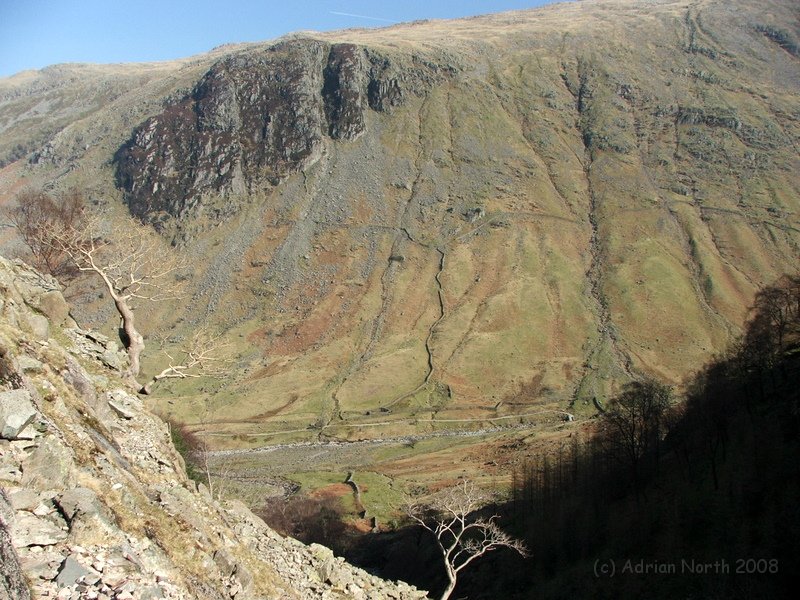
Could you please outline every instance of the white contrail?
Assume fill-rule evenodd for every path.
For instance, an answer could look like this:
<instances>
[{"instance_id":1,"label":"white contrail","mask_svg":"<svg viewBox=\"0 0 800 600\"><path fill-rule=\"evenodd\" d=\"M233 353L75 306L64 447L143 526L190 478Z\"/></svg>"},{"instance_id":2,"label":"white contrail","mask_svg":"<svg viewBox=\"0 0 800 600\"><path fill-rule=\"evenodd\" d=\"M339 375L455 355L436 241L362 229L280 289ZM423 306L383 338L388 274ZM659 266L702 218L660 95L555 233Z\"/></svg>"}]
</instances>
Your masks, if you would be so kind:
<instances>
[{"instance_id":1,"label":"white contrail","mask_svg":"<svg viewBox=\"0 0 800 600\"><path fill-rule=\"evenodd\" d=\"M329 11L330 14L365 19L384 22L391 23L398 23L398 21L362 15L349 13L333 11Z\"/></svg>"}]
</instances>

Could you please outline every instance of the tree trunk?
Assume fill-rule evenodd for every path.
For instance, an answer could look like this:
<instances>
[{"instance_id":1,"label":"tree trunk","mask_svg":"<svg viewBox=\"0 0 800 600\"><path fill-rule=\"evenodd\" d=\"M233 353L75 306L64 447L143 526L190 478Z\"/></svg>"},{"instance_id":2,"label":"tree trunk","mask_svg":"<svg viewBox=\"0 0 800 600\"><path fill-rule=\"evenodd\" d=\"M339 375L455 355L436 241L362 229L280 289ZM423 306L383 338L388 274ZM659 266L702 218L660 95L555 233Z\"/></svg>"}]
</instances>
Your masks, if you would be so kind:
<instances>
[{"instance_id":1,"label":"tree trunk","mask_svg":"<svg viewBox=\"0 0 800 600\"><path fill-rule=\"evenodd\" d=\"M143 336L138 331L135 326L135 319L133 311L128 305L124 297L114 297L116 307L122 320L122 328L121 340L125 346L129 358L130 366L127 375L134 380L140 374L140 355L145 347Z\"/></svg>"},{"instance_id":2,"label":"tree trunk","mask_svg":"<svg viewBox=\"0 0 800 600\"><path fill-rule=\"evenodd\" d=\"M440 597L440 600L448 600L454 590L456 583L456 574L452 570L448 568L448 584Z\"/></svg>"}]
</instances>

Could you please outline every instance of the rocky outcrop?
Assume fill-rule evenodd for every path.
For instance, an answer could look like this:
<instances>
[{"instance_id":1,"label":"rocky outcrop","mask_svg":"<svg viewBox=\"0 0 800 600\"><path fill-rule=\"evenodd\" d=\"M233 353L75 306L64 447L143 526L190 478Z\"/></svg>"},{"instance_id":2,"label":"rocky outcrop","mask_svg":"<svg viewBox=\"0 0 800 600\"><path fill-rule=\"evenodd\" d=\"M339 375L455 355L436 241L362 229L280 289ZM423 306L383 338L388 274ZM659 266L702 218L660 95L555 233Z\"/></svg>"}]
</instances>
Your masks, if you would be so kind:
<instances>
[{"instance_id":1,"label":"rocky outcrop","mask_svg":"<svg viewBox=\"0 0 800 600\"><path fill-rule=\"evenodd\" d=\"M452 68L417 60L398 69L391 59L348 43L331 44L309 39L286 41L265 49L238 53L216 63L185 97L168 105L161 114L149 119L135 130L130 141L118 151L116 158L118 184L123 188L132 214L155 224L200 213L217 220L237 210L237 204L230 197L271 185L316 161L323 150L323 139L354 140L366 130L366 111L389 111L409 93L420 93L425 87L443 79Z\"/></svg>"},{"instance_id":2,"label":"rocky outcrop","mask_svg":"<svg viewBox=\"0 0 800 600\"><path fill-rule=\"evenodd\" d=\"M29 600L30 592L15 549L11 541L10 525L15 516L15 511L11 506L2 488L0 488L0 600Z\"/></svg>"},{"instance_id":3,"label":"rocky outcrop","mask_svg":"<svg viewBox=\"0 0 800 600\"><path fill-rule=\"evenodd\" d=\"M182 459L173 447L167 425L145 409L140 399L119 385L119 374L87 340L105 339L85 332L71 337L59 332L55 321L45 317L51 337L43 338L29 326L41 293L56 291L30 285L36 274L21 263L12 263L0 257L0 354L5 375L0 383L0 536L0 598L118 599L377 598L423 598L426 594L404 584L388 583L336 559L328 549L281 538L239 502L222 503L186 477Z\"/></svg>"},{"instance_id":4,"label":"rocky outcrop","mask_svg":"<svg viewBox=\"0 0 800 600\"><path fill-rule=\"evenodd\" d=\"M365 129L364 111L365 101L364 70L362 61L363 56L357 47L349 44L336 44L331 47L323 74L324 80L322 95L329 136L334 139L354 139L363 133Z\"/></svg>"},{"instance_id":5,"label":"rocky outcrop","mask_svg":"<svg viewBox=\"0 0 800 600\"><path fill-rule=\"evenodd\" d=\"M0 392L0 438L7 439L17 439L26 427L33 421L37 414L33 405L30 400L30 395L27 390L17 389L4 392Z\"/></svg>"}]
</instances>

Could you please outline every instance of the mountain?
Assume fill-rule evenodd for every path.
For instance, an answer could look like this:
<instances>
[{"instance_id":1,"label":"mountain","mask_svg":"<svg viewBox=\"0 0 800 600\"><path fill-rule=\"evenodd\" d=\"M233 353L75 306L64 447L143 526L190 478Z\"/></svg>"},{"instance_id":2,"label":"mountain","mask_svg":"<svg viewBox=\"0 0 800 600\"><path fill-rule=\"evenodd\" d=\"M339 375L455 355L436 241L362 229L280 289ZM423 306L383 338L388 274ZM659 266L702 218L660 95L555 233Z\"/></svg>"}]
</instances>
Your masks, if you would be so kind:
<instances>
[{"instance_id":1,"label":"mountain","mask_svg":"<svg viewBox=\"0 0 800 600\"><path fill-rule=\"evenodd\" d=\"M676 385L738 335L756 289L796 267L799 255L800 25L795 2L588 0L456 21L424 21L378 29L296 34L271 43L233 45L188 60L154 65L61 65L0 80L0 189L6 202L25 184L80 188L113 219L128 212L154 227L192 262L189 296L177 303L141 308L146 335L179 339L206 322L224 331L237 359L228 379L168 385L152 405L194 424L219 446L243 447L280 441L383 438L559 423L564 414L587 418L626 382L646 374ZM115 327L113 315L86 295L74 316L84 325ZM395 464L397 474L426 469Z\"/></svg>"}]
</instances>

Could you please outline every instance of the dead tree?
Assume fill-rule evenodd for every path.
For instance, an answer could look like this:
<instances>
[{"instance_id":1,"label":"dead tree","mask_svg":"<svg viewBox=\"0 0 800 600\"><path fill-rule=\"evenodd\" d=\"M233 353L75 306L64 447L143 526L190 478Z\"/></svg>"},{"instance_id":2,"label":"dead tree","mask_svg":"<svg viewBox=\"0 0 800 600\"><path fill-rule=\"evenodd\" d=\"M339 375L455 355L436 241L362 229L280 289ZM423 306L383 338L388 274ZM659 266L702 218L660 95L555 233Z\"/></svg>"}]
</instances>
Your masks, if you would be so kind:
<instances>
[{"instance_id":1,"label":"dead tree","mask_svg":"<svg viewBox=\"0 0 800 600\"><path fill-rule=\"evenodd\" d=\"M504 547L509 548L524 556L528 556L528 551L523 542L511 536L500 529L496 522L498 515L493 515L488 518L472 516L484 507L490 499L487 494L478 489L472 482L465 480L455 486L446 489L434 495L428 504L418 504L410 501L406 508L407 515L435 536L436 543L443 558L448 579L448 583L439 600L447 600L455 588L459 573L476 559L497 548Z\"/></svg>"},{"instance_id":2,"label":"dead tree","mask_svg":"<svg viewBox=\"0 0 800 600\"><path fill-rule=\"evenodd\" d=\"M137 328L133 304L136 300L159 301L177 299L180 295L180 287L175 278L175 274L183 265L170 253L165 253L161 247L163 243L132 218L106 230L102 228L100 219L95 218L85 219L81 225L54 232L48 242L68 255L78 271L94 274L100 278L113 301L121 320L120 337L127 351L130 364L127 376L134 382L140 371L140 356L145 347L144 338Z\"/></svg>"},{"instance_id":3,"label":"dead tree","mask_svg":"<svg viewBox=\"0 0 800 600\"><path fill-rule=\"evenodd\" d=\"M165 352L169 364L143 386L139 386L136 380L140 373L140 357L145 348L144 338L137 326L134 305L138 300L163 301L180 298L182 285L176 279L177 273L184 265L154 232L133 219L118 221L116 225L106 226L99 217L86 215L82 196L76 190L57 198L42 192L27 190L17 196L17 206L9 211L10 220L31 252L36 265L54 275L85 273L99 277L111 298L120 317L120 338L127 352L130 365L125 377L143 393L148 394L159 381L170 378L182 378L221 375L227 361L221 356L219 338L203 330L195 334L187 345L176 352Z\"/></svg>"},{"instance_id":4,"label":"dead tree","mask_svg":"<svg viewBox=\"0 0 800 600\"><path fill-rule=\"evenodd\" d=\"M224 355L225 344L220 344L220 337L211 334L205 329L201 329L179 350L180 354L166 350L162 342L162 351L169 361L167 366L140 389L140 393L149 394L157 383L165 379L179 379L220 376L224 374L229 361Z\"/></svg>"},{"instance_id":5,"label":"dead tree","mask_svg":"<svg viewBox=\"0 0 800 600\"><path fill-rule=\"evenodd\" d=\"M72 190L62 195L54 196L42 191L31 189L25 189L16 196L16 206L5 211L12 226L16 229L21 240L29 250L31 262L38 270L59 278L71 275L74 268L65 252L57 245L52 243L55 232L81 228L86 216L83 197L79 191Z\"/></svg>"}]
</instances>

